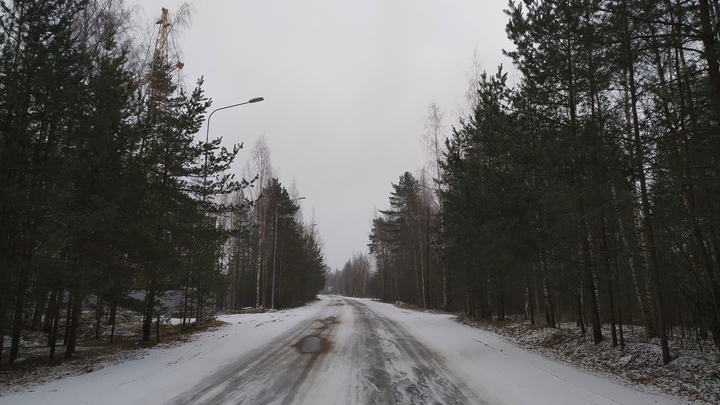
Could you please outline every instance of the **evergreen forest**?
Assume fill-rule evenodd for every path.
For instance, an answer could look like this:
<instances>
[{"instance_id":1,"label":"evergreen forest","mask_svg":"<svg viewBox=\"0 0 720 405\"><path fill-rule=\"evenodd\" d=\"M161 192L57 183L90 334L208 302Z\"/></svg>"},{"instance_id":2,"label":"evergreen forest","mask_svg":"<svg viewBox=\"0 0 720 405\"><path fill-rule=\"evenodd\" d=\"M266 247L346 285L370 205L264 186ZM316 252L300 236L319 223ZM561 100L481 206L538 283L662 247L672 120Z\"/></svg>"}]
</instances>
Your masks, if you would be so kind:
<instances>
[{"instance_id":1,"label":"evergreen forest","mask_svg":"<svg viewBox=\"0 0 720 405\"><path fill-rule=\"evenodd\" d=\"M182 329L208 322L216 311L250 307L279 308L300 305L314 298L325 282L325 263L316 231L302 221L299 202L277 179L269 162L269 152L260 139L252 156L253 168L242 180L229 171L243 145L222 146L221 137L207 139L198 133L211 110L211 101L202 90L203 78L189 88L179 77L183 64L176 59L168 31L183 28L183 9L171 15L165 8L149 39L138 35L132 13L118 0L5 0L0 1L0 358L11 365L20 355L20 342L24 333L42 331L47 335L47 356L53 359L59 349L66 359L74 354L80 334L92 330L96 340L113 341L116 317L129 315L139 320L138 340L160 342L169 317L182 318Z\"/></svg>"},{"instance_id":2,"label":"evergreen forest","mask_svg":"<svg viewBox=\"0 0 720 405\"><path fill-rule=\"evenodd\" d=\"M449 130L436 103L430 106L424 138L431 159L417 176L405 171L393 185L387 209L376 212L369 238L370 255L356 255L328 280L336 292L357 296L373 296L388 302L400 301L425 308L438 308L488 320L522 319L551 327L571 321L597 343L610 338L613 347L623 344L628 324L659 340L664 365L672 360L667 342L677 337L690 338L700 346L720 347L720 3L716 0L512 0L507 7L507 35L515 47L505 53L511 59L517 80L503 68L479 74L469 85L469 108Z\"/></svg>"}]
</instances>

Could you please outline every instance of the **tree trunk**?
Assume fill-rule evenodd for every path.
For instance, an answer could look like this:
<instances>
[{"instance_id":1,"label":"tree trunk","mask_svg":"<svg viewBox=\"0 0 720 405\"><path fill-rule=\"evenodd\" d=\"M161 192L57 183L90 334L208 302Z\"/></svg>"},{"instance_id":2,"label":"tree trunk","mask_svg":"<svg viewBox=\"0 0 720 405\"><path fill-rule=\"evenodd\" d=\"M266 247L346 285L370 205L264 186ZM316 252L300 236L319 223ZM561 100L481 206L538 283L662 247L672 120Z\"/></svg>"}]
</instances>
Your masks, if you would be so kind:
<instances>
[{"instance_id":1,"label":"tree trunk","mask_svg":"<svg viewBox=\"0 0 720 405\"><path fill-rule=\"evenodd\" d=\"M629 66L631 101L631 105L633 120L633 129L636 148L636 168L640 186L641 207L643 214L644 235L648 244L644 249L647 253L648 263L647 263L652 287L655 307L656 311L657 331L661 341L663 363L668 364L671 360L666 329L666 317L661 289L660 275L653 229L651 218L650 206L646 182L646 177L643 158L642 141L640 134L639 122L637 110L637 100L634 76L634 64L631 60ZM631 54L629 34L628 35L627 45L628 49L628 54Z\"/></svg>"},{"instance_id":2,"label":"tree trunk","mask_svg":"<svg viewBox=\"0 0 720 405\"><path fill-rule=\"evenodd\" d=\"M6 321L7 299L5 294L0 294L0 365L2 359L5 337L5 325Z\"/></svg>"},{"instance_id":3,"label":"tree trunk","mask_svg":"<svg viewBox=\"0 0 720 405\"><path fill-rule=\"evenodd\" d=\"M589 231L585 209L585 201L583 197L579 196L576 203L576 208L577 218L579 225L579 234L581 246L581 252L583 272L583 276L585 280L585 287L588 291L590 300L589 302L594 341L596 345L603 339L602 335L596 292L594 283L593 264L591 258L590 244L588 238ZM581 157L580 137L578 132L577 113L577 104L575 92L574 63L572 56L572 50L571 41L568 39L568 104L570 119L570 129L572 137L573 151L573 164L575 171L575 175L573 179L573 186L578 187L582 182L582 173L584 173L584 166Z\"/></svg>"},{"instance_id":4,"label":"tree trunk","mask_svg":"<svg viewBox=\"0 0 720 405\"><path fill-rule=\"evenodd\" d=\"M43 313L46 312L46 306L48 299L48 293L46 289L42 287L38 286L35 293L35 306L31 326L31 330L35 331L36 330L41 329L41 325L43 322Z\"/></svg>"},{"instance_id":5,"label":"tree trunk","mask_svg":"<svg viewBox=\"0 0 720 405\"><path fill-rule=\"evenodd\" d=\"M263 237L261 233L258 243L258 256L256 266L256 288L255 307L260 309L261 303L261 286L263 255L263 246L262 239Z\"/></svg>"},{"instance_id":6,"label":"tree trunk","mask_svg":"<svg viewBox=\"0 0 720 405\"><path fill-rule=\"evenodd\" d=\"M188 275L188 278L185 284L185 286L183 298L183 317L181 327L182 330L185 330L187 326L186 327L186 323L188 316L188 303L189 287L190 281Z\"/></svg>"},{"instance_id":7,"label":"tree trunk","mask_svg":"<svg viewBox=\"0 0 720 405\"><path fill-rule=\"evenodd\" d=\"M18 286L16 294L15 306L12 332L11 339L11 346L9 358L9 363L13 364L18 355L19 343L22 327L22 318L24 305L25 293L28 276L28 271L21 271L20 277L18 281Z\"/></svg>"},{"instance_id":8,"label":"tree trunk","mask_svg":"<svg viewBox=\"0 0 720 405\"><path fill-rule=\"evenodd\" d=\"M530 273L529 269L526 273L526 309L531 325L535 325L535 315L533 299L533 292L530 277Z\"/></svg>"},{"instance_id":9,"label":"tree trunk","mask_svg":"<svg viewBox=\"0 0 720 405\"><path fill-rule=\"evenodd\" d=\"M58 336L60 317L60 308L62 304L63 300L64 292L61 287L58 292L56 301L53 307L51 326L51 329L49 335L49 345L50 349L49 356L51 359L54 358Z\"/></svg>"},{"instance_id":10,"label":"tree trunk","mask_svg":"<svg viewBox=\"0 0 720 405\"><path fill-rule=\"evenodd\" d=\"M50 342L52 337L52 330L54 321L55 307L61 305L59 304L58 289L53 287L45 316L43 331L48 334L48 347L50 346Z\"/></svg>"},{"instance_id":11,"label":"tree trunk","mask_svg":"<svg viewBox=\"0 0 720 405\"><path fill-rule=\"evenodd\" d=\"M654 336L653 327L654 322L652 316L648 314L648 311L646 302L643 298L643 296L639 282L638 274L634 258L634 251L629 249L629 238L627 235L627 230L623 224L617 202L617 192L614 184L612 184L613 205L615 209L619 231L621 236L623 245L628 255L628 262L635 292L636 297L646 330L646 336L649 338ZM635 208L632 209L635 213Z\"/></svg>"},{"instance_id":12,"label":"tree trunk","mask_svg":"<svg viewBox=\"0 0 720 405\"><path fill-rule=\"evenodd\" d=\"M616 347L618 343L617 336L613 289L612 278L612 270L607 239L607 232L605 228L605 218L601 215L600 222L601 220L602 244L601 248L602 250L603 262L605 266L607 281L607 288L609 312L611 325L611 333L612 347Z\"/></svg>"},{"instance_id":13,"label":"tree trunk","mask_svg":"<svg viewBox=\"0 0 720 405\"><path fill-rule=\"evenodd\" d=\"M110 337L110 341L112 344L114 337L115 325L116 321L117 307L117 301L113 298L112 298L109 305L109 316L107 324L111 326Z\"/></svg>"},{"instance_id":14,"label":"tree trunk","mask_svg":"<svg viewBox=\"0 0 720 405\"><path fill-rule=\"evenodd\" d=\"M96 302L96 306L95 310L96 312L95 339L99 339L100 337L101 322L102 320L103 305L101 297L98 295Z\"/></svg>"},{"instance_id":15,"label":"tree trunk","mask_svg":"<svg viewBox=\"0 0 720 405\"><path fill-rule=\"evenodd\" d=\"M577 306L578 316L577 323L581 330L581 334L584 335L586 332L583 314L583 310L581 294L579 293L576 295ZM580 293L582 290L582 285L579 289Z\"/></svg>"},{"instance_id":16,"label":"tree trunk","mask_svg":"<svg viewBox=\"0 0 720 405\"><path fill-rule=\"evenodd\" d=\"M51 293L48 304L46 307L45 318L43 324L43 331L48 334L49 338L52 327L52 323L53 319L52 317L54 310L54 306L57 305L57 295L58 291L57 287L52 287Z\"/></svg>"},{"instance_id":17,"label":"tree trunk","mask_svg":"<svg viewBox=\"0 0 720 405\"><path fill-rule=\"evenodd\" d=\"M647 243L643 250L646 254L646 262L653 294L656 316L657 327L656 331L661 341L663 363L668 364L671 360L668 343L666 327L666 317L661 287L660 274L651 216L650 206L647 188L644 161L643 143L640 134L640 125L637 108L638 103L634 71L634 61L632 57L633 53L629 28L629 22L625 22L625 51L629 62L627 66L631 101L630 105L632 117L633 137L635 148L635 157L636 173L640 186L640 195L643 218L642 225Z\"/></svg>"},{"instance_id":18,"label":"tree trunk","mask_svg":"<svg viewBox=\"0 0 720 405\"><path fill-rule=\"evenodd\" d=\"M720 65L718 57L717 43L715 37L717 30L713 26L711 10L708 0L698 0L701 25L701 32L700 37L703 43L704 52L701 53L706 59L708 69L707 70L714 102L714 109L716 113L716 120L720 121ZM719 10L713 10L716 12Z\"/></svg>"},{"instance_id":19,"label":"tree trunk","mask_svg":"<svg viewBox=\"0 0 720 405\"><path fill-rule=\"evenodd\" d=\"M150 285L147 294L146 301L146 305L142 329L142 341L149 341L152 328L152 323L154 312L155 304L155 300L157 284L156 277L152 276Z\"/></svg>"},{"instance_id":20,"label":"tree trunk","mask_svg":"<svg viewBox=\"0 0 720 405\"><path fill-rule=\"evenodd\" d=\"M424 274L425 309L430 309L430 279L429 275L430 267L430 208L428 204L427 210L426 225L425 262L426 262Z\"/></svg>"},{"instance_id":21,"label":"tree trunk","mask_svg":"<svg viewBox=\"0 0 720 405\"><path fill-rule=\"evenodd\" d=\"M67 359L70 358L75 351L76 347L78 328L79 330L80 316L82 312L83 295L76 291L73 296L70 320L70 325L66 349L64 357Z\"/></svg>"},{"instance_id":22,"label":"tree trunk","mask_svg":"<svg viewBox=\"0 0 720 405\"><path fill-rule=\"evenodd\" d=\"M709 318L713 331L713 335L720 335L720 294L718 291L716 281L713 276L714 270L708 252L704 238L696 217L695 206L694 185L691 178L690 169L685 168L685 184L682 185L683 193L683 200L686 210L686 218L690 228L690 232L693 244L696 252L693 256L697 262L696 266L700 273L700 277L709 292L712 309L708 311L714 314ZM686 139L684 143L685 152L689 153L689 140ZM720 339L714 339L719 350L720 348Z\"/></svg>"},{"instance_id":23,"label":"tree trunk","mask_svg":"<svg viewBox=\"0 0 720 405\"><path fill-rule=\"evenodd\" d=\"M418 300L417 305L424 307L424 273L422 255L422 248L417 246L413 242L413 251L412 253L415 279Z\"/></svg>"},{"instance_id":24,"label":"tree trunk","mask_svg":"<svg viewBox=\"0 0 720 405\"><path fill-rule=\"evenodd\" d=\"M382 268L383 296L383 302L388 302L388 272L387 255L386 248L383 241L381 241L381 253L383 269Z\"/></svg>"},{"instance_id":25,"label":"tree trunk","mask_svg":"<svg viewBox=\"0 0 720 405\"><path fill-rule=\"evenodd\" d=\"M69 291L68 303L66 309L64 334L63 339L63 345L67 345L70 333L71 321L72 310L74 295L73 291Z\"/></svg>"},{"instance_id":26,"label":"tree trunk","mask_svg":"<svg viewBox=\"0 0 720 405\"><path fill-rule=\"evenodd\" d=\"M160 343L160 334L161 318L159 312L157 315L156 322L156 326L155 330L156 334L156 343Z\"/></svg>"},{"instance_id":27,"label":"tree trunk","mask_svg":"<svg viewBox=\"0 0 720 405\"><path fill-rule=\"evenodd\" d=\"M543 288L544 300L546 316L546 323L553 328L557 328L553 306L552 295L552 291L550 286L551 280L551 274L547 258L547 254L543 251L540 256L541 264L543 272Z\"/></svg>"},{"instance_id":28,"label":"tree trunk","mask_svg":"<svg viewBox=\"0 0 720 405\"><path fill-rule=\"evenodd\" d=\"M600 343L603 339L599 314L599 310L597 298L597 291L595 287L595 278L591 259L589 241L585 233L581 238L581 242L584 272L585 278L585 285L589 298L589 307L591 320L591 324L593 331L593 339L595 344Z\"/></svg>"}]
</instances>

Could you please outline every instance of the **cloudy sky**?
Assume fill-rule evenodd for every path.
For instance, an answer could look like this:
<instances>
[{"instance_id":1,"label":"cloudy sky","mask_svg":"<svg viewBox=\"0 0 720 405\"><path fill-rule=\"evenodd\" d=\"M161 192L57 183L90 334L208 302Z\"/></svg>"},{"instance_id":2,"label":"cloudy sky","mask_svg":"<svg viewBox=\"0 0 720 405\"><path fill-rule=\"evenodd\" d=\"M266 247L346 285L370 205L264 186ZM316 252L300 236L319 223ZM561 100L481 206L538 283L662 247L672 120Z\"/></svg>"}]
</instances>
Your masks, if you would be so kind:
<instances>
[{"instance_id":1,"label":"cloudy sky","mask_svg":"<svg viewBox=\"0 0 720 405\"><path fill-rule=\"evenodd\" d=\"M427 161L421 141L429 105L435 101L445 113L447 125L457 122L458 111L464 106L474 52L485 70L494 72L499 64L511 65L501 52L512 47L505 36L504 0L197 0L188 2L193 9L192 25L178 37L186 81L190 86L199 77L204 75L206 95L213 99L213 109L263 96L266 101L217 112L212 118L210 137L223 137L223 144L246 143L232 171L240 175L256 139L264 134L280 181L288 188L294 181L301 197L304 216L310 224L312 212L324 245L327 264L333 269L341 268L354 252L365 252L374 209L386 209L392 186L403 172L417 173ZM160 15L161 6L175 12L183 2L176 0L137 0L139 18L150 20Z\"/></svg>"}]
</instances>

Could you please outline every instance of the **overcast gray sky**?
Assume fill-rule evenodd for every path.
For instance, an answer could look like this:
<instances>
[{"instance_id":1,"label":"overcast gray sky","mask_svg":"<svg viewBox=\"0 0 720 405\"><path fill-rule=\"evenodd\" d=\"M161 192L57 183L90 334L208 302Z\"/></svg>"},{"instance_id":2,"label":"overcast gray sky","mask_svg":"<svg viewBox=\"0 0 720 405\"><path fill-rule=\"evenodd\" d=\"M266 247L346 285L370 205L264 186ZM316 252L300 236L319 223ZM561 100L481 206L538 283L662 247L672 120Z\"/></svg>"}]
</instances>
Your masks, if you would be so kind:
<instances>
[{"instance_id":1,"label":"overcast gray sky","mask_svg":"<svg viewBox=\"0 0 720 405\"><path fill-rule=\"evenodd\" d=\"M188 2L194 10L191 27L180 36L178 45L183 51L184 75L188 86L204 75L206 95L213 99L213 109L262 96L266 101L217 112L211 120L210 138L223 137L223 144L246 143L232 171L240 175L256 139L264 133L281 182L288 188L295 181L301 196L306 222L314 211L327 262L332 269L341 268L354 252L365 252L374 209L386 209L392 186L403 172L417 173L427 160L420 140L430 102L437 102L446 115L446 124L455 124L458 110L463 106L475 49L483 68L494 73L501 62L508 69L511 62L502 55L502 49L512 48L504 33L506 0L197 0ZM160 15L161 6L175 12L183 2L176 0L137 0L140 17L151 19Z\"/></svg>"}]
</instances>

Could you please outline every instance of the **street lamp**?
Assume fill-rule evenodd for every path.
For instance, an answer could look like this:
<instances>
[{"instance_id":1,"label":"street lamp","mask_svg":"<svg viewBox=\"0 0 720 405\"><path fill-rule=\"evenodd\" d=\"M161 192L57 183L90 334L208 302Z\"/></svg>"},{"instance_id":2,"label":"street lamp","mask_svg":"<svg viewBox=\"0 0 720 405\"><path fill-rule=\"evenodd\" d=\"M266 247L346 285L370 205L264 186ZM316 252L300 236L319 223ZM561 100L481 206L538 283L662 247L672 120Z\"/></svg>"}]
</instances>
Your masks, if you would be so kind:
<instances>
[{"instance_id":1,"label":"street lamp","mask_svg":"<svg viewBox=\"0 0 720 405\"><path fill-rule=\"evenodd\" d=\"M262 97L257 97L249 100L245 102L230 105L213 110L209 115L207 119L206 141L204 145L207 145L209 141L209 136L210 120L214 113L218 111L235 107L247 104L260 102L265 99ZM205 203L207 199L208 193L207 187L208 161L208 154L206 148L205 157L204 171L203 188L203 203ZM200 295L202 285L200 283L198 290L198 295ZM196 322L200 311L196 311ZM198 307L202 309L202 304L199 303L200 307ZM204 265L200 267L204 269ZM200 271L204 274L204 270Z\"/></svg>"},{"instance_id":2,"label":"street lamp","mask_svg":"<svg viewBox=\"0 0 720 405\"><path fill-rule=\"evenodd\" d=\"M265 99L262 97L256 97L244 102L226 106L213 110L208 117L207 121L206 140L206 145L209 141L209 136L210 120L215 112L222 110L231 108L247 104L255 103L263 101ZM206 151L205 156L205 172L203 184L205 188L207 185L207 163L208 157ZM207 190L204 191L207 192Z\"/></svg>"},{"instance_id":3,"label":"street lamp","mask_svg":"<svg viewBox=\"0 0 720 405\"><path fill-rule=\"evenodd\" d=\"M305 197L298 197L298 198L280 201L276 204L275 217L274 237L273 252L273 266L271 302L271 309L275 309L275 290L276 268L276 257L277 241L278 213L278 209L280 204L305 199Z\"/></svg>"}]
</instances>

